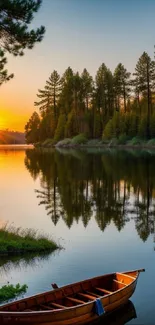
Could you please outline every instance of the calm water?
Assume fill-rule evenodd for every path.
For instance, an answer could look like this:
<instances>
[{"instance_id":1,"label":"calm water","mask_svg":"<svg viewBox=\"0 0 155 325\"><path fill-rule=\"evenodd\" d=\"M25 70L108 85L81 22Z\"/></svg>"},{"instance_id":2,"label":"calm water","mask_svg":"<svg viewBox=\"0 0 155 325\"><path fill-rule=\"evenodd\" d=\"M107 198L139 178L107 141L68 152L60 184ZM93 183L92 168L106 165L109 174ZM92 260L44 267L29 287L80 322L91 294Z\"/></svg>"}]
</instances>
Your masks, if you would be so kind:
<instances>
[{"instance_id":1,"label":"calm water","mask_svg":"<svg viewBox=\"0 0 155 325\"><path fill-rule=\"evenodd\" d=\"M83 151L65 150L40 153L32 149L0 149L0 224L5 222L26 228L35 228L50 235L65 248L48 256L40 257L15 258L10 261L0 258L0 286L8 281L12 283L26 283L29 287L27 295L51 289L51 282L56 282L59 286L105 273L140 268L145 268L146 272L140 275L136 291L131 299L133 304L128 316L125 310L126 320L131 324L154 324L155 318L155 252L154 248L155 226L155 153L135 151L96 150ZM137 318L133 319L133 311L137 313ZM123 310L120 316L123 317Z\"/></svg>"}]
</instances>

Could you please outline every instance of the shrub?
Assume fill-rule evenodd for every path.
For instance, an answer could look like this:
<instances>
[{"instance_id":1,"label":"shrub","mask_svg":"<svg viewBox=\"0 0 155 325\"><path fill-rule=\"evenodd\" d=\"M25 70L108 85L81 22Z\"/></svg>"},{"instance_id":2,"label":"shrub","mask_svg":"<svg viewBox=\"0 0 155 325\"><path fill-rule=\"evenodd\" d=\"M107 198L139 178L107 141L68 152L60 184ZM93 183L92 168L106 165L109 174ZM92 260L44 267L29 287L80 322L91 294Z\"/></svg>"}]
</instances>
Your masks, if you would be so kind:
<instances>
[{"instance_id":1,"label":"shrub","mask_svg":"<svg viewBox=\"0 0 155 325\"><path fill-rule=\"evenodd\" d=\"M56 144L56 147L61 147L69 145L72 143L72 139L68 138L65 139L60 141Z\"/></svg>"},{"instance_id":2,"label":"shrub","mask_svg":"<svg viewBox=\"0 0 155 325\"><path fill-rule=\"evenodd\" d=\"M121 134L123 135L120 135L118 140L118 144L122 144L122 145L126 144L129 139L129 137L125 134Z\"/></svg>"},{"instance_id":3,"label":"shrub","mask_svg":"<svg viewBox=\"0 0 155 325\"><path fill-rule=\"evenodd\" d=\"M88 140L87 139L85 135L81 133L81 134L78 135L73 138L71 142L73 145L83 144L87 143Z\"/></svg>"},{"instance_id":4,"label":"shrub","mask_svg":"<svg viewBox=\"0 0 155 325\"><path fill-rule=\"evenodd\" d=\"M111 139L110 143L109 141L109 146L114 146L118 145L118 139L116 138L112 138L114 139Z\"/></svg>"},{"instance_id":5,"label":"shrub","mask_svg":"<svg viewBox=\"0 0 155 325\"><path fill-rule=\"evenodd\" d=\"M143 140L138 137L135 137L131 139L128 143L128 144L132 146L137 145L142 145L143 142L141 141Z\"/></svg>"},{"instance_id":6,"label":"shrub","mask_svg":"<svg viewBox=\"0 0 155 325\"><path fill-rule=\"evenodd\" d=\"M89 146L97 146L101 144L101 141L98 139L92 139L88 141L87 144Z\"/></svg>"},{"instance_id":7,"label":"shrub","mask_svg":"<svg viewBox=\"0 0 155 325\"><path fill-rule=\"evenodd\" d=\"M51 147L55 144L55 143L54 139L47 139L42 143L42 147L48 147L46 148Z\"/></svg>"},{"instance_id":8,"label":"shrub","mask_svg":"<svg viewBox=\"0 0 155 325\"><path fill-rule=\"evenodd\" d=\"M155 146L155 138L151 139L147 142L147 145L151 146Z\"/></svg>"},{"instance_id":9,"label":"shrub","mask_svg":"<svg viewBox=\"0 0 155 325\"><path fill-rule=\"evenodd\" d=\"M23 285L21 286L18 282L18 284L14 286L15 285L8 284L10 285L5 285L0 288L0 303L7 300L15 298L19 295L24 294L22 293L26 293L28 287L26 286L28 285Z\"/></svg>"}]
</instances>

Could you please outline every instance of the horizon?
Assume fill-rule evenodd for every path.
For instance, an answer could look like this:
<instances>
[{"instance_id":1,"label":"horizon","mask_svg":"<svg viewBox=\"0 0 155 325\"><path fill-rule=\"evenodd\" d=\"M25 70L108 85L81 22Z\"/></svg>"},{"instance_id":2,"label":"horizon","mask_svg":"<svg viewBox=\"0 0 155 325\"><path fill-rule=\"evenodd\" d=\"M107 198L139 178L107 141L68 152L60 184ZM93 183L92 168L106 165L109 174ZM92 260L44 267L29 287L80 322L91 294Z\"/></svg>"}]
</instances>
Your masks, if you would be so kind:
<instances>
[{"instance_id":1,"label":"horizon","mask_svg":"<svg viewBox=\"0 0 155 325\"><path fill-rule=\"evenodd\" d=\"M43 89L46 81L49 77L53 70L57 70L61 76L69 65L73 70L81 73L84 68L94 77L100 65L103 63L113 72L118 63L122 63L129 72L133 73L137 60L145 50L153 59L154 55L155 33L154 22L155 2L152 0L141 0L139 5L139 0L135 1L125 2L122 0L76 0L72 1L68 0L44 0L39 11L35 16L32 24L32 28L36 28L43 24L46 28L45 38L31 50L26 50L24 57L14 57L7 54L8 60L7 68L10 73L15 73L14 79L1 86L0 109L0 129L8 129L16 131L24 132L24 127L27 122L34 111L39 112L38 108L33 105L37 98L36 96L38 89Z\"/></svg>"}]
</instances>

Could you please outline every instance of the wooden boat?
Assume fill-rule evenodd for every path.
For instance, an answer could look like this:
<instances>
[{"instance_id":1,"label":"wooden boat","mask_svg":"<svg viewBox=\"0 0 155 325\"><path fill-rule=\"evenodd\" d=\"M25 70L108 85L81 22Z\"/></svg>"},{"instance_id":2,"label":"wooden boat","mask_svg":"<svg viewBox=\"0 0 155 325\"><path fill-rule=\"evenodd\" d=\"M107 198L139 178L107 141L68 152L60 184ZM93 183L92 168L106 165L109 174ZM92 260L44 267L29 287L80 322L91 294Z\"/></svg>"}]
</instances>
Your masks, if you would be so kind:
<instances>
[{"instance_id":1,"label":"wooden boat","mask_svg":"<svg viewBox=\"0 0 155 325\"><path fill-rule=\"evenodd\" d=\"M113 273L89 279L52 290L47 292L26 298L4 305L0 307L0 324L7 324L11 325L15 324L50 325L58 325L85 324L92 321L116 309L127 302L135 290L138 278L140 272L144 271L143 268L142 270L138 270L119 273Z\"/></svg>"}]
</instances>

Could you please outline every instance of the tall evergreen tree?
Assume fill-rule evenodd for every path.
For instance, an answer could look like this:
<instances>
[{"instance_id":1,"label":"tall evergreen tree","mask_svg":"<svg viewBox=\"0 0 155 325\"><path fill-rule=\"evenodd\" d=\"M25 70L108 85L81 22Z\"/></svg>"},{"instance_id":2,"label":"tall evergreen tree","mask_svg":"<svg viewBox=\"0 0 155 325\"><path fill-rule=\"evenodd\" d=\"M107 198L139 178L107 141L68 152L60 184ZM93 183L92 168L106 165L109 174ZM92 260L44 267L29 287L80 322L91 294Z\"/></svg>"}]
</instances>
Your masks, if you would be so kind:
<instances>
[{"instance_id":1,"label":"tall evergreen tree","mask_svg":"<svg viewBox=\"0 0 155 325\"><path fill-rule=\"evenodd\" d=\"M150 131L149 130L150 126L151 106L151 98L152 93L155 89L155 61L152 60L146 52L143 52L137 63L135 70L135 79L137 82L138 86L138 90L141 95L145 98L147 99L147 136L149 139L150 135Z\"/></svg>"},{"instance_id":2,"label":"tall evergreen tree","mask_svg":"<svg viewBox=\"0 0 155 325\"><path fill-rule=\"evenodd\" d=\"M60 95L61 90L62 86L62 81L60 77L60 76L56 70L54 70L49 79L46 83L45 89L49 92L50 96L51 106L52 107L54 111L54 112L56 118L58 114L57 110L57 106Z\"/></svg>"},{"instance_id":3,"label":"tall evergreen tree","mask_svg":"<svg viewBox=\"0 0 155 325\"><path fill-rule=\"evenodd\" d=\"M67 117L67 114L73 109L74 95L73 97L74 87L74 75L73 71L69 66L64 73L62 77L62 90L60 96L59 105L61 112L66 114Z\"/></svg>"},{"instance_id":4,"label":"tall evergreen tree","mask_svg":"<svg viewBox=\"0 0 155 325\"><path fill-rule=\"evenodd\" d=\"M28 144L31 143L35 143L39 141L39 132L40 124L40 120L39 116L37 112L34 112L25 126L25 133L26 141Z\"/></svg>"},{"instance_id":5,"label":"tall evergreen tree","mask_svg":"<svg viewBox=\"0 0 155 325\"><path fill-rule=\"evenodd\" d=\"M32 21L35 13L39 10L42 0L0 0L0 36L1 54L3 51L3 56L7 52L16 56L19 55L23 55L25 48L32 49L35 43L41 41L45 32L45 28L42 26L34 30L28 30L28 26ZM10 79L6 71L5 74L6 78L3 78L4 74L3 70L0 70L0 74L2 73L1 81L5 81Z\"/></svg>"},{"instance_id":6,"label":"tall evergreen tree","mask_svg":"<svg viewBox=\"0 0 155 325\"><path fill-rule=\"evenodd\" d=\"M39 106L39 109L41 113L42 117L43 117L48 114L49 110L50 112L51 103L50 92L46 89L44 88L43 90L39 89L38 88L38 92L37 96L40 100L38 102L34 102L35 107L36 106Z\"/></svg>"},{"instance_id":7,"label":"tall evergreen tree","mask_svg":"<svg viewBox=\"0 0 155 325\"><path fill-rule=\"evenodd\" d=\"M113 77L111 71L104 65L106 64L102 64L99 68L96 75L95 79L96 83L95 98L96 96L95 104L98 111L98 112L102 112L103 116L103 118L107 120L109 115L109 117L110 117L112 113L113 101Z\"/></svg>"},{"instance_id":8,"label":"tall evergreen tree","mask_svg":"<svg viewBox=\"0 0 155 325\"><path fill-rule=\"evenodd\" d=\"M86 111L88 111L88 109L90 105L92 97L93 85L93 79L91 75L90 77L89 71L88 73L87 69L84 69L81 75L81 79L82 83L81 82L82 90L82 97L84 102L85 110Z\"/></svg>"},{"instance_id":9,"label":"tall evergreen tree","mask_svg":"<svg viewBox=\"0 0 155 325\"><path fill-rule=\"evenodd\" d=\"M119 63L116 68L114 72L114 84L115 98L115 102L116 110L119 110L121 105L121 100L123 97L124 107L124 112L126 112L127 104L127 99L129 98L131 81L130 80L130 74L121 63Z\"/></svg>"},{"instance_id":10,"label":"tall evergreen tree","mask_svg":"<svg viewBox=\"0 0 155 325\"><path fill-rule=\"evenodd\" d=\"M98 112L103 111L101 112L106 111L107 107L106 96L107 91L106 82L107 68L105 64L103 63L99 68L96 74L95 80L96 84L96 104Z\"/></svg>"},{"instance_id":11,"label":"tall evergreen tree","mask_svg":"<svg viewBox=\"0 0 155 325\"><path fill-rule=\"evenodd\" d=\"M56 119L58 115L58 114L57 110L60 93L62 85L62 81L58 73L54 70L52 74L50 75L49 80L46 81L46 84L43 90L40 90L39 88L38 92L37 97L41 99L40 101L36 102L35 101L35 106L39 106L39 108L42 114L45 115L51 111L52 108Z\"/></svg>"}]
</instances>

